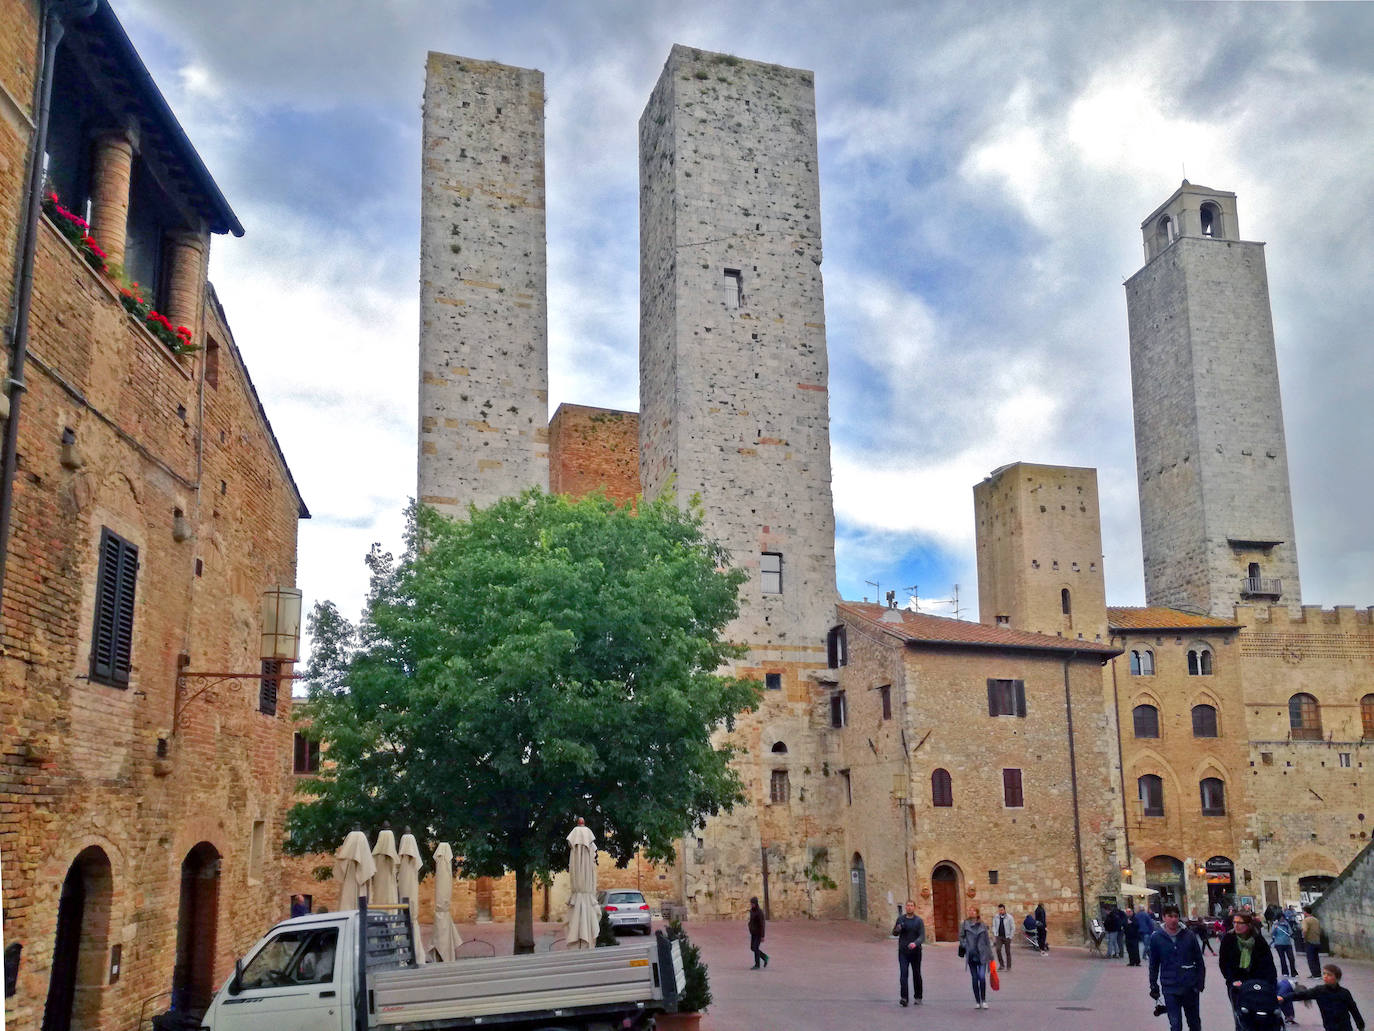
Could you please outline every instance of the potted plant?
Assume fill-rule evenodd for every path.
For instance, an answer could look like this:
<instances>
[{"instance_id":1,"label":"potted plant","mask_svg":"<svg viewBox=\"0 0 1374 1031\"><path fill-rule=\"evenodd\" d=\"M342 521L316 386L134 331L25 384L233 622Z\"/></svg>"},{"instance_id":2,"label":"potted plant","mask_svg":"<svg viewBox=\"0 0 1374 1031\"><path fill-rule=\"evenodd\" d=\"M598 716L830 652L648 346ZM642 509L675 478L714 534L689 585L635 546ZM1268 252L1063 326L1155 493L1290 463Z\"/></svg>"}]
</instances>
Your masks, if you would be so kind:
<instances>
[{"instance_id":1,"label":"potted plant","mask_svg":"<svg viewBox=\"0 0 1374 1031\"><path fill-rule=\"evenodd\" d=\"M664 1031L679 1029L683 1031L694 1031L699 1027L701 1016L712 1000L710 991L706 964L701 960L700 948L692 943L684 930L680 919L673 919L668 923L667 934L668 940L677 941L682 955L684 975L684 982L679 992L676 1012L660 1014L655 1018L656 1026Z\"/></svg>"}]
</instances>

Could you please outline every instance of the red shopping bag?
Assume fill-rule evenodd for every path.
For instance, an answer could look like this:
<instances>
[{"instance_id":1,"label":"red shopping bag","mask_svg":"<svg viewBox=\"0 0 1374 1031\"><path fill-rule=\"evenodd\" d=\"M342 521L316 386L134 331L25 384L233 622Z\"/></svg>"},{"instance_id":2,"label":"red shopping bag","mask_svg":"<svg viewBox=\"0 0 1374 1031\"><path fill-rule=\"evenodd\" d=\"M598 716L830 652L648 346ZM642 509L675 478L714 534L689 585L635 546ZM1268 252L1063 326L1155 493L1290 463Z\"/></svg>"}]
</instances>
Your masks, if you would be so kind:
<instances>
[{"instance_id":1,"label":"red shopping bag","mask_svg":"<svg viewBox=\"0 0 1374 1031\"><path fill-rule=\"evenodd\" d=\"M1000 990L1000 980L998 974L996 960L990 962L989 982L991 987L994 991Z\"/></svg>"}]
</instances>

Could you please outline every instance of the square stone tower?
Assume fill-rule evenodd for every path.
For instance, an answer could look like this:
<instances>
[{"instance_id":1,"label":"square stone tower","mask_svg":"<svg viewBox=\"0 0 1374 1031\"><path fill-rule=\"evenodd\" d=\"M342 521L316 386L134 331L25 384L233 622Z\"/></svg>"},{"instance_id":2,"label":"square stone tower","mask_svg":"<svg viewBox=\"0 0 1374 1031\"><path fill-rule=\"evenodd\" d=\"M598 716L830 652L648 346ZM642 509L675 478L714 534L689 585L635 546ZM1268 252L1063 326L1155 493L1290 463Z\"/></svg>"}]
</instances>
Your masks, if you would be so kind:
<instances>
[{"instance_id":1,"label":"square stone tower","mask_svg":"<svg viewBox=\"0 0 1374 1031\"><path fill-rule=\"evenodd\" d=\"M736 564L749 570L752 581L742 589L745 605L733 634L737 639L792 650L819 647L833 621L836 592L828 419L828 395L814 89L810 72L675 46L639 122L641 196L640 471L646 497L671 486L683 501L700 494L710 532L730 548Z\"/></svg>"},{"instance_id":2,"label":"square stone tower","mask_svg":"<svg viewBox=\"0 0 1374 1031\"><path fill-rule=\"evenodd\" d=\"M1015 463L994 471L974 489L980 622L1012 629L1093 641L1106 640L1106 611L1098 489L1095 469Z\"/></svg>"},{"instance_id":3,"label":"square stone tower","mask_svg":"<svg viewBox=\"0 0 1374 1031\"><path fill-rule=\"evenodd\" d=\"M541 72L430 52L424 97L421 233L419 500L451 515L464 515L470 502L482 506L532 486L548 487L547 339L543 77Z\"/></svg>"},{"instance_id":4,"label":"square stone tower","mask_svg":"<svg viewBox=\"0 0 1374 1031\"><path fill-rule=\"evenodd\" d=\"M1230 618L1237 603L1300 605L1301 597L1278 376L1263 244L1239 239L1235 195L1186 182L1142 223L1146 263L1126 284L1147 603Z\"/></svg>"}]
</instances>

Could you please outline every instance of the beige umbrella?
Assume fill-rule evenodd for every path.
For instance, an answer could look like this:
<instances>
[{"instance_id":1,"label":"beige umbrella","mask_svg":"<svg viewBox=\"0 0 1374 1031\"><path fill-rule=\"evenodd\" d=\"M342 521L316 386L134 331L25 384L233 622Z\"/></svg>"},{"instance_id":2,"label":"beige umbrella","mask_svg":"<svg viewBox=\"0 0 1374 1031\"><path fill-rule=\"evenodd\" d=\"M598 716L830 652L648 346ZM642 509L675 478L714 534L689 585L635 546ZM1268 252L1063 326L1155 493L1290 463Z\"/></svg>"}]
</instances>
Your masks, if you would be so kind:
<instances>
[{"instance_id":1,"label":"beige umbrella","mask_svg":"<svg viewBox=\"0 0 1374 1031\"><path fill-rule=\"evenodd\" d=\"M429 950L431 959L442 962L454 961L457 948L463 942L455 927L451 913L452 887L452 850L447 842L440 844L434 855L435 873L434 902L434 913L431 944Z\"/></svg>"},{"instance_id":2,"label":"beige umbrella","mask_svg":"<svg viewBox=\"0 0 1374 1031\"><path fill-rule=\"evenodd\" d=\"M409 900L409 911L416 964L423 964L427 961L421 934L418 912L420 868L421 860L418 846L414 835L407 832L402 835L398 854L397 877L397 886L399 898Z\"/></svg>"},{"instance_id":3,"label":"beige umbrella","mask_svg":"<svg viewBox=\"0 0 1374 1031\"><path fill-rule=\"evenodd\" d=\"M398 900L397 885L397 855L393 833L388 827L380 832L376 843L372 850L372 856L375 866L375 872L368 887L369 904L374 905L396 904Z\"/></svg>"},{"instance_id":4,"label":"beige umbrella","mask_svg":"<svg viewBox=\"0 0 1374 1031\"><path fill-rule=\"evenodd\" d=\"M571 893L567 926L566 944L569 949L594 948L599 928L599 911L596 899L596 852L594 835L579 817L576 825L567 837L570 848L569 872Z\"/></svg>"},{"instance_id":5,"label":"beige umbrella","mask_svg":"<svg viewBox=\"0 0 1374 1031\"><path fill-rule=\"evenodd\" d=\"M1144 898L1158 894L1157 890L1129 883L1123 883L1119 889L1118 894L1123 896Z\"/></svg>"},{"instance_id":6,"label":"beige umbrella","mask_svg":"<svg viewBox=\"0 0 1374 1031\"><path fill-rule=\"evenodd\" d=\"M361 830L354 830L347 835L343 843L335 853L334 878L340 886L338 909L344 911L356 909L359 895L365 893L366 885L375 873L375 863L365 835Z\"/></svg>"}]
</instances>

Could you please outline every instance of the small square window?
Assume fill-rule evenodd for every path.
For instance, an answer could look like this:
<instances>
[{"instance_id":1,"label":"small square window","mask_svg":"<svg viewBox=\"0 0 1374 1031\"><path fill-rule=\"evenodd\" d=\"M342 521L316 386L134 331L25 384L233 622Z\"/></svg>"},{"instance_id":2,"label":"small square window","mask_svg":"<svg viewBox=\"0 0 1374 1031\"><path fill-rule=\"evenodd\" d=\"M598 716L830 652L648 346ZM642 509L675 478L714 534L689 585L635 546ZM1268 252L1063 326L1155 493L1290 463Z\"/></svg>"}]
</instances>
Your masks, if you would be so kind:
<instances>
[{"instance_id":1,"label":"small square window","mask_svg":"<svg viewBox=\"0 0 1374 1031\"><path fill-rule=\"evenodd\" d=\"M995 885L999 883L999 870L989 870L987 873L987 883L990 885Z\"/></svg>"},{"instance_id":2,"label":"small square window","mask_svg":"<svg viewBox=\"0 0 1374 1031\"><path fill-rule=\"evenodd\" d=\"M319 763L320 747L319 742L310 740L297 731L294 735L294 754L293 773L298 774L313 774L319 771Z\"/></svg>"},{"instance_id":3,"label":"small square window","mask_svg":"<svg viewBox=\"0 0 1374 1031\"><path fill-rule=\"evenodd\" d=\"M722 301L727 309L739 309L745 307L742 273L740 269L727 268L723 269L723 286Z\"/></svg>"},{"instance_id":4,"label":"small square window","mask_svg":"<svg viewBox=\"0 0 1374 1031\"><path fill-rule=\"evenodd\" d=\"M1352 764L1352 757L1351 753L1342 752L1338 754L1339 762L1339 766L1343 768L1349 768Z\"/></svg>"},{"instance_id":5,"label":"small square window","mask_svg":"<svg viewBox=\"0 0 1374 1031\"><path fill-rule=\"evenodd\" d=\"M789 776L787 770L772 770L770 782L770 799L772 804L786 804L789 800L790 793Z\"/></svg>"},{"instance_id":6,"label":"small square window","mask_svg":"<svg viewBox=\"0 0 1374 1031\"><path fill-rule=\"evenodd\" d=\"M782 594L782 553L761 553L760 565L761 585L762 594Z\"/></svg>"},{"instance_id":7,"label":"small square window","mask_svg":"<svg viewBox=\"0 0 1374 1031\"><path fill-rule=\"evenodd\" d=\"M767 690L781 690L782 686L782 675L779 673L765 673L765 685Z\"/></svg>"}]
</instances>

